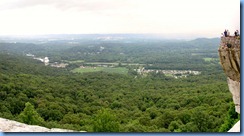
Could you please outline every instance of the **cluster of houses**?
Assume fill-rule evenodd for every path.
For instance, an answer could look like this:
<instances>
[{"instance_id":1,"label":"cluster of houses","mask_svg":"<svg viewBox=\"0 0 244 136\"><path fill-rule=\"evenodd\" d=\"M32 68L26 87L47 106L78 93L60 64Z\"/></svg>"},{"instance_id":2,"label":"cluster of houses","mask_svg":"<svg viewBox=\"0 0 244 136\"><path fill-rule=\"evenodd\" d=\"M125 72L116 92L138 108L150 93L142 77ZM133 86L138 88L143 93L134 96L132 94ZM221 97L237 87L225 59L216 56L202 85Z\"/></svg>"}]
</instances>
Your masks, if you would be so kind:
<instances>
[{"instance_id":1,"label":"cluster of houses","mask_svg":"<svg viewBox=\"0 0 244 136\"><path fill-rule=\"evenodd\" d=\"M171 76L177 79L178 78L186 77L190 75L190 74L194 75L198 75L202 73L198 71L186 70L161 70L145 69L143 66L142 68L136 69L134 69L138 74L143 75L147 75L149 73L153 73L153 72L157 73L161 73L166 75L167 76Z\"/></svg>"}]
</instances>

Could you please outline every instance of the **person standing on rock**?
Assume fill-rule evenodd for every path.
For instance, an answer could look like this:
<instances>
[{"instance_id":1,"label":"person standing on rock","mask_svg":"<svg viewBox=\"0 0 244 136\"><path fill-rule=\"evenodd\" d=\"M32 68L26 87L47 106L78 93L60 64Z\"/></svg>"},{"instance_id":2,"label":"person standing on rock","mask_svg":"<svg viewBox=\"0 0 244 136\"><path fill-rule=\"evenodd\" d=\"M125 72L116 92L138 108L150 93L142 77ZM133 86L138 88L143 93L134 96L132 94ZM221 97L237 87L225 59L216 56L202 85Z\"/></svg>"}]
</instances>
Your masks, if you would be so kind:
<instances>
[{"instance_id":1,"label":"person standing on rock","mask_svg":"<svg viewBox=\"0 0 244 136\"><path fill-rule=\"evenodd\" d=\"M224 36L227 37L227 30L224 31Z\"/></svg>"},{"instance_id":2,"label":"person standing on rock","mask_svg":"<svg viewBox=\"0 0 244 136\"><path fill-rule=\"evenodd\" d=\"M237 30L234 32L235 38L239 39L240 38L239 35L239 31Z\"/></svg>"},{"instance_id":3,"label":"person standing on rock","mask_svg":"<svg viewBox=\"0 0 244 136\"><path fill-rule=\"evenodd\" d=\"M239 32L240 31L236 30L236 36L239 36Z\"/></svg>"},{"instance_id":4,"label":"person standing on rock","mask_svg":"<svg viewBox=\"0 0 244 136\"><path fill-rule=\"evenodd\" d=\"M227 37L231 36L230 35L230 33L228 29L227 31Z\"/></svg>"}]
</instances>

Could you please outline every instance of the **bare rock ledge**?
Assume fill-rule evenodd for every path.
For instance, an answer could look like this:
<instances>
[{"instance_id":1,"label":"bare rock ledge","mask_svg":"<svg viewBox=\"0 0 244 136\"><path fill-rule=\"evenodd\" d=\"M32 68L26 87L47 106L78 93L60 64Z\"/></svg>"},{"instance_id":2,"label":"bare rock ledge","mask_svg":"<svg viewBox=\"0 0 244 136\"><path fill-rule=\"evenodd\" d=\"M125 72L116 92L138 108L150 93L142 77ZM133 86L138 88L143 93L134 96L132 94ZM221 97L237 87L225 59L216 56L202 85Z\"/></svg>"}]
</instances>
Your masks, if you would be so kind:
<instances>
[{"instance_id":1,"label":"bare rock ledge","mask_svg":"<svg viewBox=\"0 0 244 136\"><path fill-rule=\"evenodd\" d=\"M51 128L51 129L35 125L29 125L15 121L2 118L0 118L0 132L77 132L77 131L65 129L55 128Z\"/></svg>"}]
</instances>

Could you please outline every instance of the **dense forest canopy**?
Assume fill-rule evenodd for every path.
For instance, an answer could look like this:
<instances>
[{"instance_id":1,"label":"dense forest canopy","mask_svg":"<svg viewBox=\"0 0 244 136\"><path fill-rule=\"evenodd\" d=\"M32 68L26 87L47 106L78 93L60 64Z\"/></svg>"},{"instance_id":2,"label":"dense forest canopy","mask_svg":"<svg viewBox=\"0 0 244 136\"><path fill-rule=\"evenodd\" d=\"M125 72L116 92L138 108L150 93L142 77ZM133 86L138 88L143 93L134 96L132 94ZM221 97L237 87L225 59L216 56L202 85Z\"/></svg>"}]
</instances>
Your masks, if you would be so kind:
<instances>
[{"instance_id":1,"label":"dense forest canopy","mask_svg":"<svg viewBox=\"0 0 244 136\"><path fill-rule=\"evenodd\" d=\"M36 124L51 128L57 127L90 132L210 132L225 132L235 123L239 116L234 112L231 93L229 92L225 76L219 63L217 51L220 40L219 38L209 39L202 38L189 41L177 40L168 40L143 36L129 35L117 35L114 37L111 35L75 35L72 37L52 37L53 41L44 38L30 39L6 39L0 41L0 117L11 119L30 124ZM33 57L40 58L48 57L49 61L47 65ZM196 71L200 74L192 74L191 71ZM26 54L34 55L31 57ZM185 74L181 71L187 71Z\"/></svg>"}]
</instances>

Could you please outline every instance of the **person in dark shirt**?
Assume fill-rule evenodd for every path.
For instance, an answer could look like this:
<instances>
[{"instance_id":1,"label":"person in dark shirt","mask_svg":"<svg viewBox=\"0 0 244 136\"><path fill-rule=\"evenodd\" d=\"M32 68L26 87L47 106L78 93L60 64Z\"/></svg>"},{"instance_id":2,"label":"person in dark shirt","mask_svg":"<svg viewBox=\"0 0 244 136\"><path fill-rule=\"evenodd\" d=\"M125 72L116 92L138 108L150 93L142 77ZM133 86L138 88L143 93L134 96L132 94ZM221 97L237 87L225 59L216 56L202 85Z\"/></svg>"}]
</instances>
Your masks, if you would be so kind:
<instances>
[{"instance_id":1,"label":"person in dark shirt","mask_svg":"<svg viewBox=\"0 0 244 136\"><path fill-rule=\"evenodd\" d=\"M239 31L238 30L234 31L236 32L236 36L239 36Z\"/></svg>"},{"instance_id":2,"label":"person in dark shirt","mask_svg":"<svg viewBox=\"0 0 244 136\"><path fill-rule=\"evenodd\" d=\"M227 30L224 31L224 36L227 37Z\"/></svg>"},{"instance_id":3,"label":"person in dark shirt","mask_svg":"<svg viewBox=\"0 0 244 136\"><path fill-rule=\"evenodd\" d=\"M237 36L237 31L236 32L235 30L234 35Z\"/></svg>"}]
</instances>

